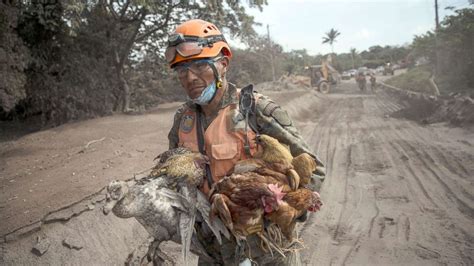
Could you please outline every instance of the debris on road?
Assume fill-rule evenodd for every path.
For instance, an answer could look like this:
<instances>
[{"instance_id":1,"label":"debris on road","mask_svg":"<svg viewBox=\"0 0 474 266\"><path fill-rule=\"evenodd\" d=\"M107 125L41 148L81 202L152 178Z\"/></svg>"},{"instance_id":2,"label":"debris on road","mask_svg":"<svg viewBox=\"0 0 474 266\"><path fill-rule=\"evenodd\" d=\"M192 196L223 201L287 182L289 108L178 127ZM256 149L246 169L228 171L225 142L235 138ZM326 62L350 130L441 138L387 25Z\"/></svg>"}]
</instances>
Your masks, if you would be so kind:
<instances>
[{"instance_id":1,"label":"debris on road","mask_svg":"<svg viewBox=\"0 0 474 266\"><path fill-rule=\"evenodd\" d=\"M72 249L79 250L83 248L83 243L79 240L76 238L70 237L66 237L62 242L63 246L68 247L66 248Z\"/></svg>"},{"instance_id":2,"label":"debris on road","mask_svg":"<svg viewBox=\"0 0 474 266\"><path fill-rule=\"evenodd\" d=\"M41 256L47 252L50 246L50 242L47 237L43 236L44 237L38 236L37 237L37 242L33 248L32 247L32 251L35 255L40 256Z\"/></svg>"}]
</instances>

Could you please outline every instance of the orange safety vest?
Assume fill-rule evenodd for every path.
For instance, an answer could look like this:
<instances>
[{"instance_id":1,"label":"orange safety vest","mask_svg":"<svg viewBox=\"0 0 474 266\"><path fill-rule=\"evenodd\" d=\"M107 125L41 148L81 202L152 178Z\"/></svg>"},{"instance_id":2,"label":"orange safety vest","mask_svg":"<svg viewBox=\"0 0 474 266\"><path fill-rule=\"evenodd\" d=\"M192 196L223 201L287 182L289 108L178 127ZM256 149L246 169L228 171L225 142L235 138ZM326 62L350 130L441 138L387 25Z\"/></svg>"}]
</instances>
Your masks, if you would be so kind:
<instances>
[{"instance_id":1,"label":"orange safety vest","mask_svg":"<svg viewBox=\"0 0 474 266\"><path fill-rule=\"evenodd\" d=\"M245 151L244 146L246 136L245 129L245 120L241 120L236 123L234 118L240 113L238 105L234 103L227 106L219 111L217 117L213 120L204 133L205 151L210 160L210 167L213 181L216 182L225 176L231 174L236 163L241 160L249 158ZM188 108L183 114L178 134L179 138L178 146L187 148L199 153L196 121L197 115L195 111ZM256 137L256 133L248 126L247 134L249 142L251 158L257 150ZM210 189L207 180L204 180L204 185L199 189L207 195Z\"/></svg>"}]
</instances>

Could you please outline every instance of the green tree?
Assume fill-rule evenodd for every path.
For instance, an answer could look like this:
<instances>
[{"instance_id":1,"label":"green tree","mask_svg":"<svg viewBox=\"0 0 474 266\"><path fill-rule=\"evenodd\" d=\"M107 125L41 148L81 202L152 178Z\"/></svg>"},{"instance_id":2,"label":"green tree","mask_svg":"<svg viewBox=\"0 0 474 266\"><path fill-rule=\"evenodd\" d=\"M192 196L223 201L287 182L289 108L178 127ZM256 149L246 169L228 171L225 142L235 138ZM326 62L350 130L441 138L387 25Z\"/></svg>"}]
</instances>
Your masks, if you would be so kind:
<instances>
[{"instance_id":1,"label":"green tree","mask_svg":"<svg viewBox=\"0 0 474 266\"><path fill-rule=\"evenodd\" d=\"M196 18L212 21L220 28L227 28L232 35L241 36L254 34L253 27L253 17L247 15L244 8L239 1L229 0L225 2L208 0L198 1L184 1L164 0L160 1L146 0L100 0L96 2L86 1L82 8L70 9L76 11L69 16L76 26L85 26L88 22L82 15L85 10L98 9L103 22L102 36L109 45L110 50L108 54L111 58L119 86L118 90L122 93L116 106L126 112L130 106L130 86L126 79L126 69L130 67L130 58L133 54L150 52L159 53L165 44L165 40L172 27L187 19ZM260 8L267 1L253 0L249 3ZM72 1L71 4L77 6L77 1Z\"/></svg>"},{"instance_id":2,"label":"green tree","mask_svg":"<svg viewBox=\"0 0 474 266\"><path fill-rule=\"evenodd\" d=\"M336 39L341 33L333 28L332 28L326 33L325 34L327 35L322 37L323 41L322 43L324 44L326 43L330 44L332 53L334 53L333 45L336 40Z\"/></svg>"},{"instance_id":3,"label":"green tree","mask_svg":"<svg viewBox=\"0 0 474 266\"><path fill-rule=\"evenodd\" d=\"M28 73L27 105L30 113L40 114L55 124L63 123L70 120L128 110L139 92L132 87L141 82L140 89L147 88L147 76L138 71L159 72L160 82L165 87L172 76L163 57L163 53L168 35L176 25L190 18L202 18L216 23L227 36L231 35L244 40L255 34L253 29L254 21L253 17L247 14L244 4L261 9L266 4L266 0L252 0L248 1L232 0L221 1L209 0L186 1L182 0L71 0L46 0L22 1L19 7L21 15L18 32L31 51L32 59L25 73ZM141 64L145 57L156 61ZM156 71L149 71L151 67L157 67Z\"/></svg>"},{"instance_id":4,"label":"green tree","mask_svg":"<svg viewBox=\"0 0 474 266\"><path fill-rule=\"evenodd\" d=\"M415 36L413 42L414 55L418 57L424 57L428 58L433 70L438 63L439 68L436 79L440 86L440 89L449 91L456 90L468 90L472 91L474 87L474 77L471 72L474 67L474 54L472 51L472 45L474 42L474 9L470 8L455 10L455 15L446 16L441 23L440 28L435 32L429 31L424 34Z\"/></svg>"},{"instance_id":5,"label":"green tree","mask_svg":"<svg viewBox=\"0 0 474 266\"><path fill-rule=\"evenodd\" d=\"M355 69L355 60L357 56L357 50L355 48L351 48L350 51L352 63L352 69Z\"/></svg>"}]
</instances>

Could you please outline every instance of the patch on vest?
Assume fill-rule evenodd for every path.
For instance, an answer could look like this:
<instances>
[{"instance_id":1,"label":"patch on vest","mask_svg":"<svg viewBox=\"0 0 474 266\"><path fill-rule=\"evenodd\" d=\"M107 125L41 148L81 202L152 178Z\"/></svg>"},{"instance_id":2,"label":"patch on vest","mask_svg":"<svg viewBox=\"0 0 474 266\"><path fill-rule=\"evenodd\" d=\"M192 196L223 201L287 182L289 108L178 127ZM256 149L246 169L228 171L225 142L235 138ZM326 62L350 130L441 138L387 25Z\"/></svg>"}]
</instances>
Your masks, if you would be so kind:
<instances>
[{"instance_id":1,"label":"patch on vest","mask_svg":"<svg viewBox=\"0 0 474 266\"><path fill-rule=\"evenodd\" d=\"M286 111L278 107L272 112L272 116L280 125L285 126L291 126L292 124L291 120Z\"/></svg>"},{"instance_id":2,"label":"patch on vest","mask_svg":"<svg viewBox=\"0 0 474 266\"><path fill-rule=\"evenodd\" d=\"M187 115L184 115L181 121L180 129L185 133L189 133L193 129L194 123L194 116L186 114Z\"/></svg>"}]
</instances>

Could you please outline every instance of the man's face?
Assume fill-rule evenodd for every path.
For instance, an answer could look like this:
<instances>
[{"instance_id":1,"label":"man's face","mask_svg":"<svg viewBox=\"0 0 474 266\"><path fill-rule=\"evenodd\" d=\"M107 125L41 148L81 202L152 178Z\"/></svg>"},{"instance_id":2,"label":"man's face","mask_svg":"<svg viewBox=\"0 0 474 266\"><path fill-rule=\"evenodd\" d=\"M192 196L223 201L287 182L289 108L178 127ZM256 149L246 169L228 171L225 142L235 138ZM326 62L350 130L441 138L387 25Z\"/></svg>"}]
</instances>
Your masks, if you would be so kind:
<instances>
[{"instance_id":1,"label":"man's face","mask_svg":"<svg viewBox=\"0 0 474 266\"><path fill-rule=\"evenodd\" d=\"M203 90L214 81L215 77L212 69L209 64L215 64L219 75L223 75L223 70L224 72L228 61L228 59L224 57L216 62L207 62L203 60L193 60L187 61L177 66L176 67L178 78L187 95L192 99L195 99L200 96ZM185 64L188 67L181 67Z\"/></svg>"}]
</instances>

